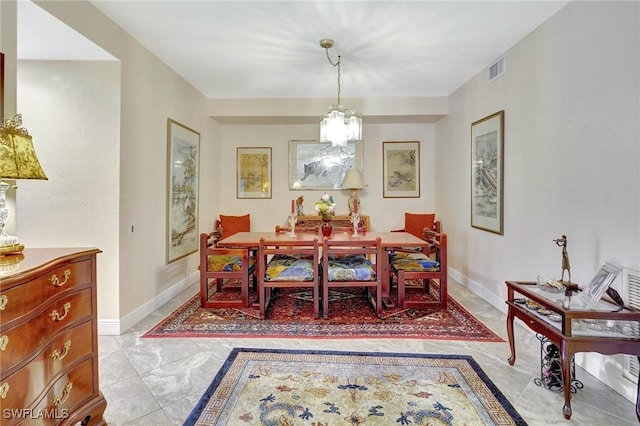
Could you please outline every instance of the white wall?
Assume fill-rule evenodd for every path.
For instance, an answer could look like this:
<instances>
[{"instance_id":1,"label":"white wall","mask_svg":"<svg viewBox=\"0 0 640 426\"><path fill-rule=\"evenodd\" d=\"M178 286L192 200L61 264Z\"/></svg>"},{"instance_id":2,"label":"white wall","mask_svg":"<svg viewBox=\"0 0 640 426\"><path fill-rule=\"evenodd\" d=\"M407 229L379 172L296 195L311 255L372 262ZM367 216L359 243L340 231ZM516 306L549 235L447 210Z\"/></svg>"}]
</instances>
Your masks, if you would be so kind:
<instances>
[{"instance_id":1,"label":"white wall","mask_svg":"<svg viewBox=\"0 0 640 426\"><path fill-rule=\"evenodd\" d=\"M584 286L603 262L611 259L625 266L637 266L640 261L640 146L639 29L640 5L636 2L573 2L506 53L506 74L489 84L484 70L450 97L450 115L436 124L436 210L445 219L450 240L448 261L453 275L500 309L504 310L505 280L532 280L538 275L559 279L561 272L561 250L551 241L563 234L568 235L572 280ZM501 109L505 109L504 236L470 228L470 123ZM600 368L602 364L591 365L590 371L620 391L635 398L635 386L620 377L622 366L619 361L614 367Z\"/></svg>"},{"instance_id":2,"label":"white wall","mask_svg":"<svg viewBox=\"0 0 640 426\"><path fill-rule=\"evenodd\" d=\"M18 65L18 109L23 115L23 124L32 136L37 155L48 181L20 181L17 199L17 233L25 247L98 247L103 251L98 256L98 287L99 315L108 318L118 317L118 236L114 230L118 228L119 192L120 63L116 62L38 61L21 61Z\"/></svg>"},{"instance_id":3,"label":"white wall","mask_svg":"<svg viewBox=\"0 0 640 426\"><path fill-rule=\"evenodd\" d=\"M220 213L235 215L251 213L253 231L272 231L276 224L285 224L292 200L303 194L305 214L314 214L313 205L325 191L289 191L289 140L317 140L319 136L319 125L255 125L249 126L227 125L221 128L221 148L218 179L224 183L220 190ZM434 124L378 124L364 126L363 157L363 178L367 188L358 192L361 202L361 213L370 216L372 230L381 231L403 228L404 212L434 212ZM421 162L420 187L420 198L383 198L382 159L382 141L419 141ZM236 147L272 147L272 199L236 199ZM338 214L348 214L347 200L350 194L348 190L328 191L335 199ZM202 182L206 188L208 182Z\"/></svg>"}]
</instances>

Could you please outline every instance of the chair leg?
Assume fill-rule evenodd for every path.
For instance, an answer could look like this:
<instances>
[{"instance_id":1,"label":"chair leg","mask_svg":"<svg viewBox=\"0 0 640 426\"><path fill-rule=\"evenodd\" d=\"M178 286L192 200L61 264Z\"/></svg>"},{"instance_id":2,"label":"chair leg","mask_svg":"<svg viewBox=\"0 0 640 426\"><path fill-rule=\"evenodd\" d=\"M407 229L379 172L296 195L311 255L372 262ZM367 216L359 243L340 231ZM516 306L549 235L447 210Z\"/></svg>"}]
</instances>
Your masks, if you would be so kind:
<instances>
[{"instance_id":1,"label":"chair leg","mask_svg":"<svg viewBox=\"0 0 640 426\"><path fill-rule=\"evenodd\" d=\"M328 286L325 282L325 285L323 285L323 295L322 299L323 307L323 316L326 320L328 317L328 305L329 307L328 296L329 292L328 290Z\"/></svg>"},{"instance_id":2,"label":"chair leg","mask_svg":"<svg viewBox=\"0 0 640 426\"><path fill-rule=\"evenodd\" d=\"M400 268L397 272L397 277L398 307L404 310L405 306L405 271Z\"/></svg>"}]
</instances>

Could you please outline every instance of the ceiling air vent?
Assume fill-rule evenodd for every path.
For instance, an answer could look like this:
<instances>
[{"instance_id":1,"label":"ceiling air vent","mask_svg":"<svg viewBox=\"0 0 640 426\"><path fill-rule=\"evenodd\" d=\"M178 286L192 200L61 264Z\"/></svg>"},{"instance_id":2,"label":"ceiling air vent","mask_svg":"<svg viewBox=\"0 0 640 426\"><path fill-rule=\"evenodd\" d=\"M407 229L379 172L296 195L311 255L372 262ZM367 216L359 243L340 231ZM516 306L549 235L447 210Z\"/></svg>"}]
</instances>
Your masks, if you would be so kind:
<instances>
[{"instance_id":1,"label":"ceiling air vent","mask_svg":"<svg viewBox=\"0 0 640 426\"><path fill-rule=\"evenodd\" d=\"M491 81L497 78L503 74L505 70L505 60L503 56L491 65L489 66L488 71L488 81Z\"/></svg>"}]
</instances>

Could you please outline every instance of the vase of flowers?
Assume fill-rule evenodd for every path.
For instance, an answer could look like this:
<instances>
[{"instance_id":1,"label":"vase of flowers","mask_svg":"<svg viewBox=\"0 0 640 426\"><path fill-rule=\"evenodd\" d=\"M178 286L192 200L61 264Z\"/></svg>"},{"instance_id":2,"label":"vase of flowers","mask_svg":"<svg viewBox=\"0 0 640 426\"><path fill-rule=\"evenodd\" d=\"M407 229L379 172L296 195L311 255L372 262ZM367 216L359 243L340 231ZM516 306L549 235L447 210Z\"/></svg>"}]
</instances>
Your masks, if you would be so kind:
<instances>
[{"instance_id":1,"label":"vase of flowers","mask_svg":"<svg viewBox=\"0 0 640 426\"><path fill-rule=\"evenodd\" d=\"M321 229L323 236L330 236L332 232L331 218L335 215L335 208L336 204L334 203L333 198L328 193L324 193L320 200L316 202L314 207L316 212L320 215L323 221Z\"/></svg>"}]
</instances>

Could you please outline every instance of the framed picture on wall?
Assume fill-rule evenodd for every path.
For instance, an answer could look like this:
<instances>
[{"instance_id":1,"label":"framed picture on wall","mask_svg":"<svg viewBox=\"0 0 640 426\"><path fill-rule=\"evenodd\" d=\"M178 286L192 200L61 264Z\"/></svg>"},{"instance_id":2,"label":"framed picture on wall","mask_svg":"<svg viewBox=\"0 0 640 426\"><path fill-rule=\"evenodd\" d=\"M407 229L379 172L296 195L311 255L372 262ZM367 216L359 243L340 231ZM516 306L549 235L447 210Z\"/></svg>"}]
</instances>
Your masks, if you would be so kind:
<instances>
[{"instance_id":1,"label":"framed picture on wall","mask_svg":"<svg viewBox=\"0 0 640 426\"><path fill-rule=\"evenodd\" d=\"M503 158L504 142L504 111L499 111L471 124L471 226L501 235L503 234L503 178L504 162Z\"/></svg>"},{"instance_id":2,"label":"framed picture on wall","mask_svg":"<svg viewBox=\"0 0 640 426\"><path fill-rule=\"evenodd\" d=\"M420 145L419 141L409 141L407 142L383 142L383 198L420 198Z\"/></svg>"},{"instance_id":3,"label":"framed picture on wall","mask_svg":"<svg viewBox=\"0 0 640 426\"><path fill-rule=\"evenodd\" d=\"M272 147L259 147L253 148L237 147L237 198L250 198L248 199L263 198L268 199L272 198L271 184L272 168Z\"/></svg>"},{"instance_id":4,"label":"framed picture on wall","mask_svg":"<svg viewBox=\"0 0 640 426\"><path fill-rule=\"evenodd\" d=\"M362 141L349 142L344 146L337 146L333 147L331 143L326 142L294 140L289 142L289 189L294 190L333 190L340 189L347 171L353 167L363 171L363 146Z\"/></svg>"},{"instance_id":5,"label":"framed picture on wall","mask_svg":"<svg viewBox=\"0 0 640 426\"><path fill-rule=\"evenodd\" d=\"M0 119L4 119L4 64L4 53L0 53Z\"/></svg>"},{"instance_id":6,"label":"framed picture on wall","mask_svg":"<svg viewBox=\"0 0 640 426\"><path fill-rule=\"evenodd\" d=\"M200 133L185 126L169 118L167 124L167 138L168 142L167 163L167 238L166 257L167 263L173 262L198 250L198 223L199 173L199 155Z\"/></svg>"}]
</instances>

